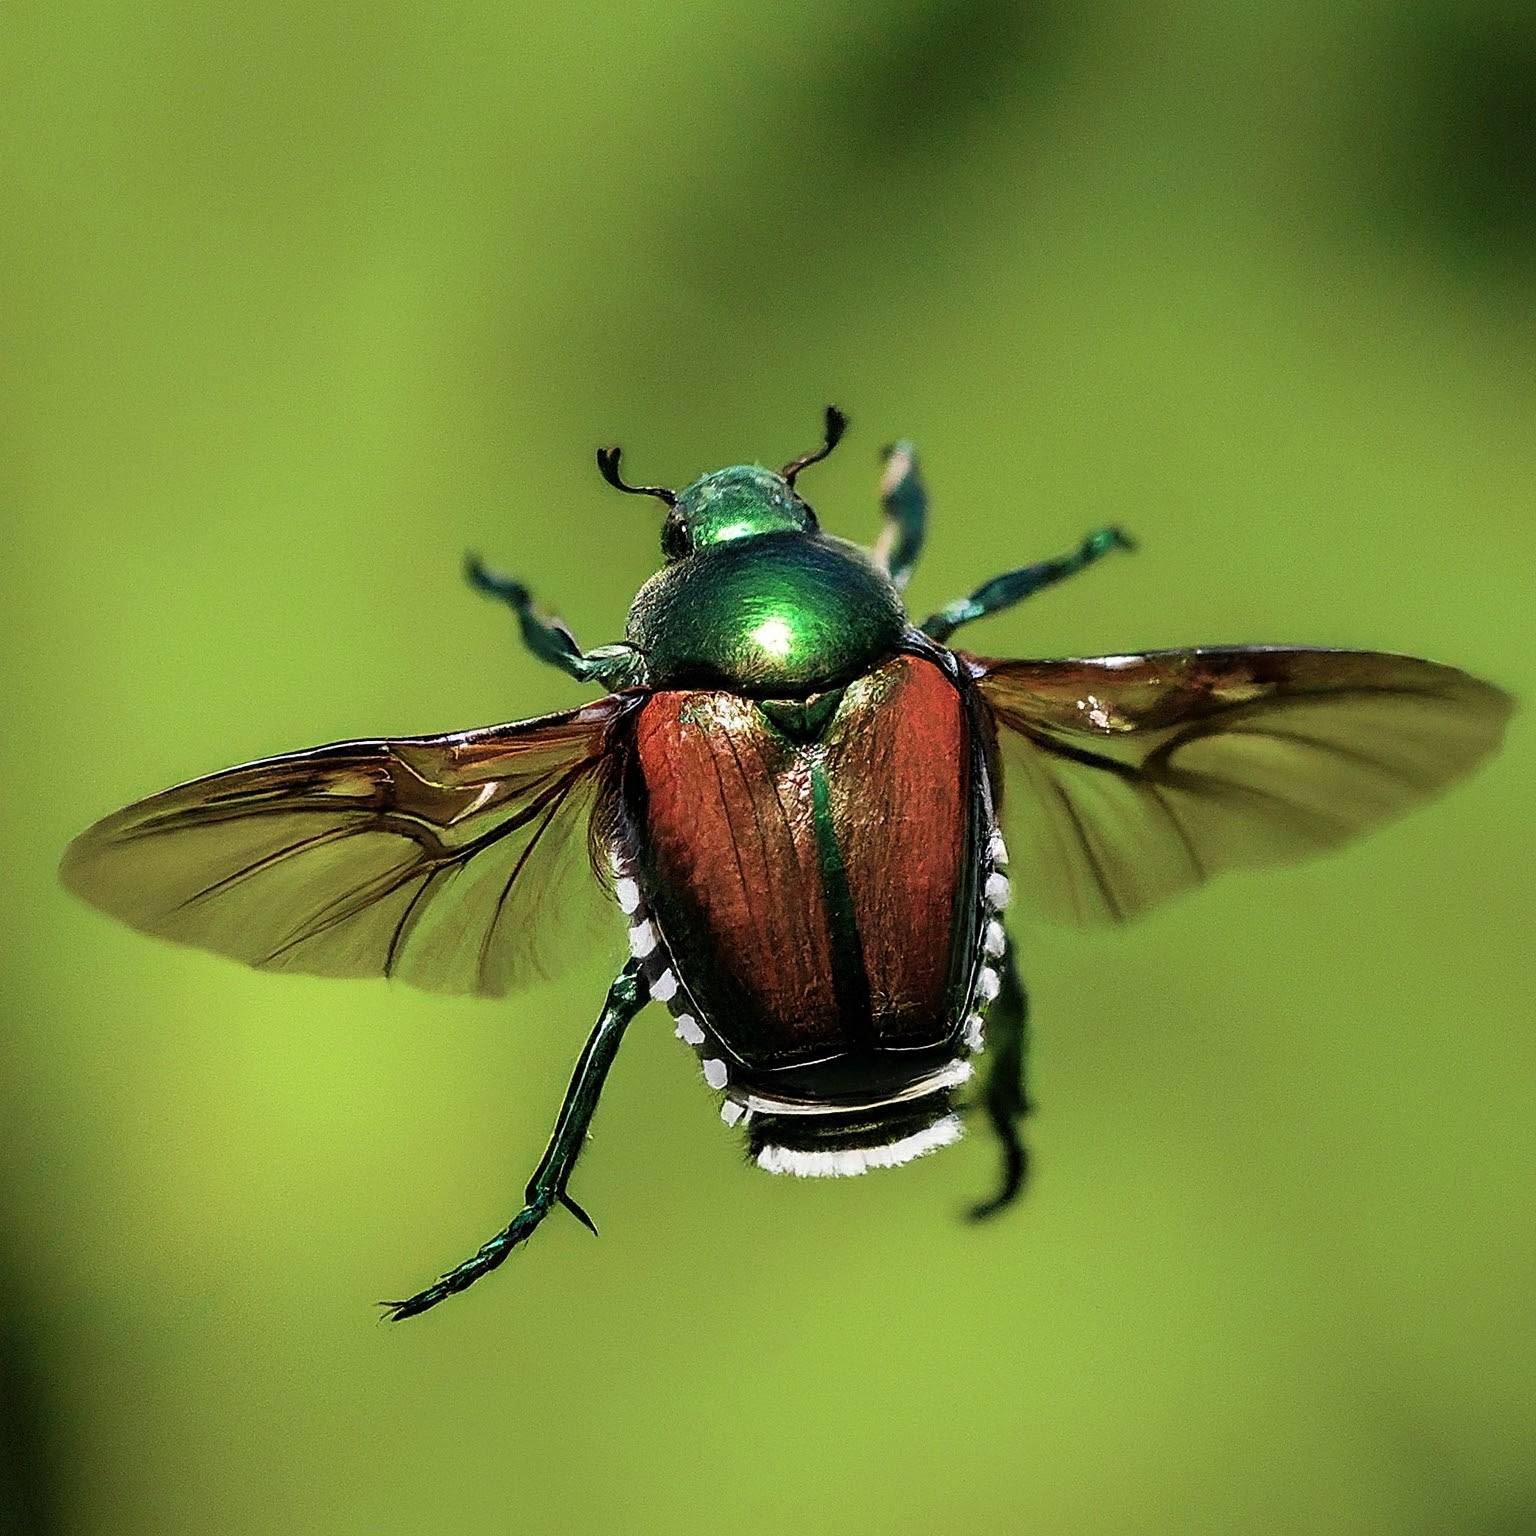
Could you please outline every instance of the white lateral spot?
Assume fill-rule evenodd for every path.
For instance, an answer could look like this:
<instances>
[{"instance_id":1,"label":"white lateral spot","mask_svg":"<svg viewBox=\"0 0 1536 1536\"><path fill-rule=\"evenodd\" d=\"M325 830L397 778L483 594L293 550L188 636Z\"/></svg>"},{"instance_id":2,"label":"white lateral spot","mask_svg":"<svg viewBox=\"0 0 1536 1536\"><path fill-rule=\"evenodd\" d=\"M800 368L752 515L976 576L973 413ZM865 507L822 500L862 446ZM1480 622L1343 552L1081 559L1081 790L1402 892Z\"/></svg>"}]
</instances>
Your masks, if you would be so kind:
<instances>
[{"instance_id":1,"label":"white lateral spot","mask_svg":"<svg viewBox=\"0 0 1536 1536\"><path fill-rule=\"evenodd\" d=\"M632 926L629 931L629 945L632 956L638 959L644 959L655 949L657 941L656 929L648 919Z\"/></svg>"},{"instance_id":2,"label":"white lateral spot","mask_svg":"<svg viewBox=\"0 0 1536 1536\"><path fill-rule=\"evenodd\" d=\"M720 1115L723 1122L728 1126L734 1126L747 1114L746 1106L733 1099L727 1098L721 1105Z\"/></svg>"},{"instance_id":3,"label":"white lateral spot","mask_svg":"<svg viewBox=\"0 0 1536 1536\"><path fill-rule=\"evenodd\" d=\"M1011 890L1010 882L1006 876L1000 872L995 871L987 877L984 889L984 898L988 906L995 911L1001 910L1007 905Z\"/></svg>"},{"instance_id":4,"label":"white lateral spot","mask_svg":"<svg viewBox=\"0 0 1536 1536\"><path fill-rule=\"evenodd\" d=\"M859 1175L872 1169L897 1166L962 1139L963 1132L958 1116L951 1114L913 1134L885 1146L846 1149L802 1150L771 1145L763 1147L757 1157L758 1166L771 1173L786 1173L799 1177L830 1177Z\"/></svg>"},{"instance_id":5,"label":"white lateral spot","mask_svg":"<svg viewBox=\"0 0 1536 1536\"><path fill-rule=\"evenodd\" d=\"M1001 923L993 920L987 924L983 940L983 948L986 954L995 958L1002 955L1006 946L1006 933Z\"/></svg>"},{"instance_id":6,"label":"white lateral spot","mask_svg":"<svg viewBox=\"0 0 1536 1536\"><path fill-rule=\"evenodd\" d=\"M1000 978L998 972L990 967L983 967L978 974L976 982L976 996L983 1003L989 1003L995 999L1000 989Z\"/></svg>"},{"instance_id":7,"label":"white lateral spot","mask_svg":"<svg viewBox=\"0 0 1536 1536\"><path fill-rule=\"evenodd\" d=\"M627 915L631 915L637 911L640 903L640 894L637 882L632 878L626 876L615 880L614 894L620 908Z\"/></svg>"},{"instance_id":8,"label":"white lateral spot","mask_svg":"<svg viewBox=\"0 0 1536 1536\"><path fill-rule=\"evenodd\" d=\"M667 1003L675 997L678 991L678 979L671 967L663 970L651 985L651 995L660 1002Z\"/></svg>"},{"instance_id":9,"label":"white lateral spot","mask_svg":"<svg viewBox=\"0 0 1536 1536\"><path fill-rule=\"evenodd\" d=\"M974 1053L982 1052L985 1047L983 1019L979 1013L972 1013L966 1018L964 1038L967 1048Z\"/></svg>"},{"instance_id":10,"label":"white lateral spot","mask_svg":"<svg viewBox=\"0 0 1536 1536\"><path fill-rule=\"evenodd\" d=\"M987 851L988 860L995 865L1006 865L1008 861L1008 855L1006 846L1000 832L995 827L991 833L988 844Z\"/></svg>"},{"instance_id":11,"label":"white lateral spot","mask_svg":"<svg viewBox=\"0 0 1536 1536\"><path fill-rule=\"evenodd\" d=\"M716 1058L703 1060L702 1067L703 1073L706 1083L713 1089L721 1089L725 1087L728 1081L728 1069L726 1064L723 1060Z\"/></svg>"},{"instance_id":12,"label":"white lateral spot","mask_svg":"<svg viewBox=\"0 0 1536 1536\"><path fill-rule=\"evenodd\" d=\"M973 1074L973 1065L968 1060L956 1059L950 1063L929 1081L929 1086L934 1090L957 1086L969 1080Z\"/></svg>"},{"instance_id":13,"label":"white lateral spot","mask_svg":"<svg viewBox=\"0 0 1536 1536\"><path fill-rule=\"evenodd\" d=\"M706 1038L705 1033L691 1014L683 1013L676 1018L675 1036L694 1047L703 1044Z\"/></svg>"}]
</instances>

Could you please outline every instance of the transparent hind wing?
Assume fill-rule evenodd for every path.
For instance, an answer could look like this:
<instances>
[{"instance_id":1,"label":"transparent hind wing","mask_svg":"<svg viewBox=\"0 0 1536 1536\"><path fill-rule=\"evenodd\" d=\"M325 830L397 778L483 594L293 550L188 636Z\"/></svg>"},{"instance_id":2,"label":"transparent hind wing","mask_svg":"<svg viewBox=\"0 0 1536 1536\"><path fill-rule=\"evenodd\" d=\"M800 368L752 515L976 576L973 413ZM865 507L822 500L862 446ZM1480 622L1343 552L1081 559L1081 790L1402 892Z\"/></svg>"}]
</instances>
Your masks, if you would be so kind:
<instances>
[{"instance_id":1,"label":"transparent hind wing","mask_svg":"<svg viewBox=\"0 0 1536 1536\"><path fill-rule=\"evenodd\" d=\"M996 725L1005 771L1004 822L1010 840L1011 876L1021 898L1048 915L1079 922L1124 921L1224 870L1294 861L1339 845L1425 801L1468 773L1498 745L1514 702L1506 693L1451 667L1384 653L1276 647L1167 650L1130 656L1038 661L962 657Z\"/></svg>"},{"instance_id":2,"label":"transparent hind wing","mask_svg":"<svg viewBox=\"0 0 1536 1536\"><path fill-rule=\"evenodd\" d=\"M103 819L70 844L59 871L67 888L140 931L226 955L258 968L333 976L392 976L428 990L498 996L577 957L605 902L588 855L588 830L619 723L635 700L614 695L575 711L451 735L338 743L237 767L157 794Z\"/></svg>"}]
</instances>

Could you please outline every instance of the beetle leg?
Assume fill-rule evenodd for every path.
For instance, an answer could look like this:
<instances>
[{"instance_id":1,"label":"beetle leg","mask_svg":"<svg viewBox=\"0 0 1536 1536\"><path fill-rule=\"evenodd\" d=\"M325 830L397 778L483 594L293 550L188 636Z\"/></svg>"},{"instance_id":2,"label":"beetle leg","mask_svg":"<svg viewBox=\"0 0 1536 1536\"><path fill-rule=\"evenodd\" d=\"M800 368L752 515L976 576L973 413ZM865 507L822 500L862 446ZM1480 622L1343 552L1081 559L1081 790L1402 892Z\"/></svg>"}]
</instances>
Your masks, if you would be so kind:
<instances>
[{"instance_id":1,"label":"beetle leg","mask_svg":"<svg viewBox=\"0 0 1536 1536\"><path fill-rule=\"evenodd\" d=\"M1076 551L1066 556L1019 568L992 579L975 590L969 597L952 602L923 622L920 630L941 643L962 624L1001 610L1080 571L1114 549L1135 550L1135 543L1119 527L1109 527L1092 532Z\"/></svg>"},{"instance_id":2,"label":"beetle leg","mask_svg":"<svg viewBox=\"0 0 1536 1536\"><path fill-rule=\"evenodd\" d=\"M1000 990L987 1015L988 1067L983 1103L1002 1150L1002 1183L997 1195L971 1208L971 1219L987 1218L1010 1204L1019 1195L1028 1175L1028 1155L1018 1134L1018 1122L1032 1109L1025 1088L1025 1059L1028 1036L1028 1000L1018 974L1011 940L996 963L1000 974Z\"/></svg>"},{"instance_id":3,"label":"beetle leg","mask_svg":"<svg viewBox=\"0 0 1536 1536\"><path fill-rule=\"evenodd\" d=\"M640 653L628 645L605 646L584 653L570 629L558 618L542 616L535 608L530 592L519 580L489 571L473 552L465 558L465 576L472 586L486 595L507 603L516 613L525 643L535 656L583 682L595 682L611 689L627 686L642 681L643 665Z\"/></svg>"},{"instance_id":4,"label":"beetle leg","mask_svg":"<svg viewBox=\"0 0 1536 1536\"><path fill-rule=\"evenodd\" d=\"M882 506L886 520L873 551L877 563L884 566L898 590L905 590L924 542L927 496L919 475L914 447L910 441L902 440L882 450L885 464L880 487Z\"/></svg>"},{"instance_id":5,"label":"beetle leg","mask_svg":"<svg viewBox=\"0 0 1536 1536\"><path fill-rule=\"evenodd\" d=\"M396 1321L420 1314L467 1287L499 1266L516 1246L526 1241L556 1203L564 1205L595 1234L597 1228L565 1188L583 1145L606 1078L629 1022L649 999L649 990L641 972L641 960L631 959L613 982L603 1011L587 1041L568 1088L549 1146L525 1190L525 1206L505 1229L482 1246L475 1256L443 1275L436 1283L405 1301L383 1303L388 1320Z\"/></svg>"}]
</instances>

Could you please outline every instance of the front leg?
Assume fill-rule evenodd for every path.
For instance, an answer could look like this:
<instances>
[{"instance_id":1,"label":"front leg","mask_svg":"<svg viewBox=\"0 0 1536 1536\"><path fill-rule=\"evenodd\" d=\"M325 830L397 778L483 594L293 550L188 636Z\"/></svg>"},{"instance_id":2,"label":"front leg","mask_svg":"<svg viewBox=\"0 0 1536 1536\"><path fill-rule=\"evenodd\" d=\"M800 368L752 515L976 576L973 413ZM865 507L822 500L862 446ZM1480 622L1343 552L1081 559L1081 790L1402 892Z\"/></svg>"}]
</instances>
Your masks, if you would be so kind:
<instances>
[{"instance_id":1,"label":"front leg","mask_svg":"<svg viewBox=\"0 0 1536 1536\"><path fill-rule=\"evenodd\" d=\"M396 1321L420 1314L467 1287L499 1266L516 1246L527 1240L556 1203L563 1205L595 1233L596 1228L588 1214L566 1193L566 1185L584 1143L608 1071L617 1053L625 1028L649 998L649 989L641 973L641 961L632 958L613 982L603 1011L586 1044L566 1094L551 1141L525 1191L525 1206L505 1229L482 1246L475 1256L442 1276L436 1283L405 1301L383 1303L388 1320Z\"/></svg>"},{"instance_id":2,"label":"front leg","mask_svg":"<svg viewBox=\"0 0 1536 1536\"><path fill-rule=\"evenodd\" d=\"M951 603L924 621L920 628L933 639L942 642L962 624L1001 610L1080 571L1114 549L1135 550L1135 543L1119 527L1109 527L1090 534L1076 551L1068 555L1010 571L985 583L968 597Z\"/></svg>"},{"instance_id":3,"label":"front leg","mask_svg":"<svg viewBox=\"0 0 1536 1536\"><path fill-rule=\"evenodd\" d=\"M490 572L475 554L468 554L465 561L466 579L479 591L508 604L517 615L524 642L537 658L561 669L579 681L597 683L611 690L644 682L643 656L629 645L620 644L583 651L569 628L559 618L542 616L535 608L530 592L519 580Z\"/></svg>"},{"instance_id":4,"label":"front leg","mask_svg":"<svg viewBox=\"0 0 1536 1536\"><path fill-rule=\"evenodd\" d=\"M885 463L880 486L881 501L886 520L873 551L876 562L886 569L899 592L906 588L924 542L927 502L926 492L919 475L914 447L910 441L902 440L883 449Z\"/></svg>"},{"instance_id":5,"label":"front leg","mask_svg":"<svg viewBox=\"0 0 1536 1536\"><path fill-rule=\"evenodd\" d=\"M997 1195L974 1206L969 1214L976 1221L991 1216L1014 1201L1022 1189L1028 1174L1028 1154L1019 1136L1018 1124L1031 1108L1025 1085L1025 1061L1028 1039L1028 1000L1016 967L1011 938L996 962L1001 988L987 1015L988 1069L982 1103L1002 1151L1002 1180Z\"/></svg>"}]
</instances>

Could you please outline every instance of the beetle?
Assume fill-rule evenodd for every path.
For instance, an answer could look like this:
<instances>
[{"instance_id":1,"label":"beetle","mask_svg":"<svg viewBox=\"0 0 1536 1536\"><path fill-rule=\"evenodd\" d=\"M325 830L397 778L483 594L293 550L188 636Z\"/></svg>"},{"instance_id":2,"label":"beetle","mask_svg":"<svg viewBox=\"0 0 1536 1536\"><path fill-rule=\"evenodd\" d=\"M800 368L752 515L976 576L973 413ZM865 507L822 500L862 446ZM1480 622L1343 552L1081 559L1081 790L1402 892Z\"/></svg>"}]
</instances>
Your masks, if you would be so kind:
<instances>
[{"instance_id":1,"label":"beetle","mask_svg":"<svg viewBox=\"0 0 1536 1536\"><path fill-rule=\"evenodd\" d=\"M1023 1188L1027 1000L1003 912L1015 887L1033 908L1073 921L1124 921L1226 869L1282 862L1332 847L1434 795L1495 749L1514 701L1500 690L1451 667L1386 653L1273 646L1209 647L1068 660L996 660L947 646L956 629L1053 585L1133 542L1115 526L1092 532L1072 554L1007 571L914 626L901 597L923 546L927 500L910 442L884 449L882 532L871 550L822 532L797 478L836 447L847 421L829 406L822 446L774 471L746 464L704 475L680 491L625 482L618 447L598 451L598 467L612 487L664 503L663 566L635 596L623 642L587 650L517 582L468 557L469 582L511 608L531 652L606 696L566 713L446 735L344 742L237 767L152 796L96 823L66 850L60 876L72 891L138 929L272 970L397 978L433 990L499 995L549 967L548 940L578 955L571 928L587 894L607 895L628 919L628 955L581 1054L547 1148L512 1222L468 1260L407 1300L383 1304L392 1320L422 1313L494 1270L558 1204L597 1231L567 1185L626 1027L650 998L664 1004L759 1168L799 1176L850 1175L906 1162L961 1138L958 1094L986 1050L979 1103L1001 1147L1001 1184L972 1214L990 1216Z\"/></svg>"}]
</instances>

